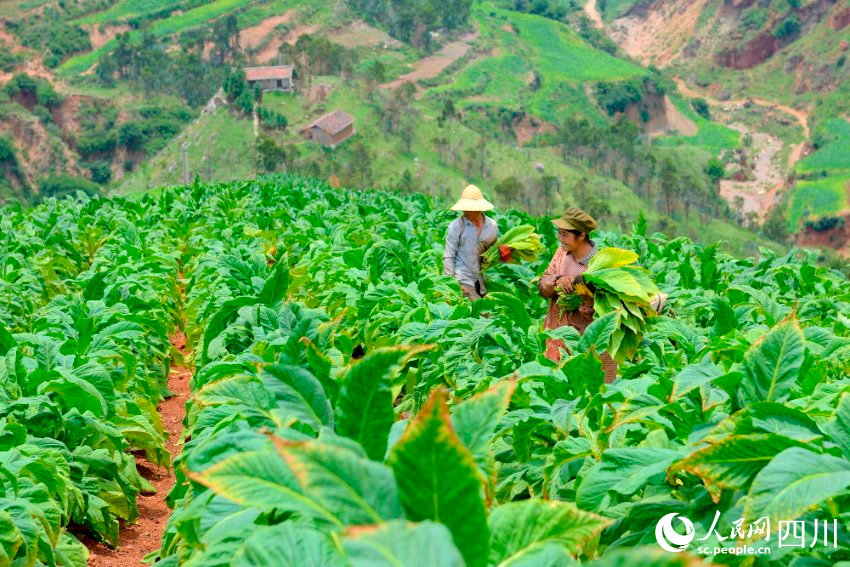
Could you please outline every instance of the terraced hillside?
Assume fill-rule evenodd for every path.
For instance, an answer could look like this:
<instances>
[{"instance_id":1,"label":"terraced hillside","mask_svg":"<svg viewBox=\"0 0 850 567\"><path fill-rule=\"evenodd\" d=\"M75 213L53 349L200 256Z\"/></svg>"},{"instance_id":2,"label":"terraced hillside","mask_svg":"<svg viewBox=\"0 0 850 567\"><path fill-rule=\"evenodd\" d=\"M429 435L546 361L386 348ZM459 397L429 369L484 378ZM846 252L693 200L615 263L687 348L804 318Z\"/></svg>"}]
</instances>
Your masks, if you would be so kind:
<instances>
[{"instance_id":1,"label":"terraced hillside","mask_svg":"<svg viewBox=\"0 0 850 567\"><path fill-rule=\"evenodd\" d=\"M699 237L729 235L734 249L752 251L769 241L742 229L745 219L717 195L717 178L706 173L710 158L734 163L741 134L697 114L666 77L627 59L602 37L591 34L572 13L559 20L484 2L473 2L467 22L455 30L399 40L387 34L399 31L351 3L314 4L290 0L202 3L191 0L156 2L82 0L60 6L45 1L36 9L21 1L4 26L9 48L40 68L59 96L51 108L32 95L10 93L0 130L10 137L22 174L7 170L6 192L37 198L43 186L50 194L72 185L67 179L45 184L45 179L63 173L97 182L103 189L125 191L185 181L197 173L203 181L237 179L266 170L294 170L339 180L343 185L401 187L442 197L468 181L493 188L504 204L543 212L577 200L613 222L630 223L640 209L654 226ZM266 96L258 110L285 116L285 129L251 116L250 105L213 105L209 114L202 111L231 71L241 65L295 62L300 82L296 97ZM339 107L354 115L358 136L332 153L302 138L297 130L321 114ZM42 31L48 19L61 21L70 38L79 30L89 39L80 43L48 43ZM54 68L47 68L28 44L64 53ZM44 136L21 135L17 115L45 129ZM9 69L7 79L25 69L22 63ZM151 113L156 107L168 109L164 116ZM54 146L59 149L48 155L41 149ZM619 119L627 116L637 128Z\"/></svg>"}]
</instances>

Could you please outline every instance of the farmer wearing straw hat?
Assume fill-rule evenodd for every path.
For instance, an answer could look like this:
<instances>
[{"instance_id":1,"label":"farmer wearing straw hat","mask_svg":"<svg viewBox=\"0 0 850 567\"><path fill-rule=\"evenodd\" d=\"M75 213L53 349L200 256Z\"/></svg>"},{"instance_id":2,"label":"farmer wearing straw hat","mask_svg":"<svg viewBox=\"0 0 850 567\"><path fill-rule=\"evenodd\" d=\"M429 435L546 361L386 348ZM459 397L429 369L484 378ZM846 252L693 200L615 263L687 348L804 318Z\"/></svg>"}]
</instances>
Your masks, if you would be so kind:
<instances>
[{"instance_id":1,"label":"farmer wearing straw hat","mask_svg":"<svg viewBox=\"0 0 850 567\"><path fill-rule=\"evenodd\" d=\"M486 288L480 265L480 256L499 238L498 226L494 220L483 214L495 206L484 198L479 188L469 184L463 191L460 200L452 206L451 210L464 212L449 225L443 260L444 274L453 276L459 281L464 296L472 302L486 295Z\"/></svg>"},{"instance_id":2,"label":"farmer wearing straw hat","mask_svg":"<svg viewBox=\"0 0 850 567\"><path fill-rule=\"evenodd\" d=\"M559 247L538 283L539 294L550 301L544 325L545 329L553 329L568 325L574 327L582 334L593 319L594 310L592 297L586 297L583 302L577 309L570 311L563 311L557 303L559 293L571 293L575 282L579 279L598 250L595 242L589 238L590 233L598 227L594 218L579 208L571 207L566 209L560 218L552 220L558 232ZM566 349L562 340L547 339L545 356L556 363L561 361L560 349ZM606 383L612 383L616 377L617 365L607 352L600 355L602 360Z\"/></svg>"}]
</instances>

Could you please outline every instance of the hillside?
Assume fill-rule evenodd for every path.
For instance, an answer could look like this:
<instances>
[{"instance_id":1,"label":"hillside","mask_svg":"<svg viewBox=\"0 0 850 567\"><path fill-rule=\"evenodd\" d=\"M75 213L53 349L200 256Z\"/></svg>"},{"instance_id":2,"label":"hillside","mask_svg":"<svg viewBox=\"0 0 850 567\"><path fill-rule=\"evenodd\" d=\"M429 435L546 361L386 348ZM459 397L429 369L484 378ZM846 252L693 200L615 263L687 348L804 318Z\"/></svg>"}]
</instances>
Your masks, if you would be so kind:
<instances>
[{"instance_id":1,"label":"hillside","mask_svg":"<svg viewBox=\"0 0 850 567\"><path fill-rule=\"evenodd\" d=\"M672 82L624 58L581 26L482 3L473 3L467 22L456 30L400 40L390 37L380 21L364 22L355 4L314 5L297 2L215 2L201 6L194 2L79 2L61 9L47 1L40 10L10 9L4 37L13 53L23 54L54 87L65 107L79 108L81 97L110 114L74 129L65 128L52 108L45 114L37 100L26 106L17 94L5 106L40 119L68 157L65 171L118 191L184 181L182 146L188 139L189 178L234 179L264 169L251 154L249 114L219 109L214 120L200 113L234 64L300 62L299 94L291 99L270 94L261 106L282 114L290 124L284 131L260 127L260 142L267 137L286 149L277 166L339 179L342 184L392 186L446 196L470 180L493 190L504 203L549 212L577 199L612 224L633 222L638 210L664 230L711 238L732 235L734 249L742 250L754 237L731 224L745 224L716 194L716 180L703 172L710 157L732 158L723 151L737 148L739 134L695 114L683 100L672 96ZM36 36L47 13L88 34L88 44L48 69L22 40ZM296 130L321 113L339 107L355 116L358 136L331 154L301 139ZM10 133L27 174L22 180L8 174L11 190L36 195L44 178L63 169L59 161L31 151L36 142L22 142L13 123L0 120L0 130ZM168 127L144 111L151 106L168 108ZM616 117L624 113L639 125L636 131L623 127ZM666 166L667 178L661 179L662 168L648 165L646 159ZM7 78L24 69L20 64L7 72ZM587 121L575 126L571 117Z\"/></svg>"},{"instance_id":2,"label":"hillside","mask_svg":"<svg viewBox=\"0 0 850 567\"><path fill-rule=\"evenodd\" d=\"M702 97L727 116L721 119L751 130L767 132L784 149L776 154L776 169L781 171L787 190L780 189L780 211L792 232L799 232L798 241L847 249L848 239L844 230L850 213L850 151L850 124L847 113L847 96L850 91L850 71L845 63L850 37L850 7L846 3L817 0L725 3L663 0L659 1L614 3L606 13L606 24L612 37L631 55L644 62L658 64L667 74L684 78L693 93ZM772 206L772 197L765 205Z\"/></svg>"},{"instance_id":3,"label":"hillside","mask_svg":"<svg viewBox=\"0 0 850 567\"><path fill-rule=\"evenodd\" d=\"M539 233L545 253L522 264L497 264L488 271L489 295L470 305L455 279L441 274L445 227L457 216L423 194L338 189L311 177L272 176L230 183L147 189L117 198L64 197L28 208L0 207L0 257L8 258L0 287L0 490L0 551L10 564L133 567L146 555L160 567L242 565L407 566L589 565L593 567L686 566L749 565L758 553L793 564L839 564L847 558L850 454L850 319L850 284L843 273L816 265L816 254L797 251L739 259L688 240L635 231L594 233L601 250L584 276L596 274L595 319L581 336L574 327L544 328L548 305L535 286L557 246L551 220L501 208L489 213L503 231L528 223ZM658 527L679 515L691 527L676 553L659 549ZM813 544L789 546L785 521L820 530ZM606 384L600 352L621 352L616 380ZM618 350L636 312L643 318L629 353ZM648 305L655 285L670 298L659 314ZM563 340L559 364L542 355L550 339ZM603 279L611 271L645 277L644 283ZM621 266L594 270L597 260Z\"/></svg>"}]
</instances>

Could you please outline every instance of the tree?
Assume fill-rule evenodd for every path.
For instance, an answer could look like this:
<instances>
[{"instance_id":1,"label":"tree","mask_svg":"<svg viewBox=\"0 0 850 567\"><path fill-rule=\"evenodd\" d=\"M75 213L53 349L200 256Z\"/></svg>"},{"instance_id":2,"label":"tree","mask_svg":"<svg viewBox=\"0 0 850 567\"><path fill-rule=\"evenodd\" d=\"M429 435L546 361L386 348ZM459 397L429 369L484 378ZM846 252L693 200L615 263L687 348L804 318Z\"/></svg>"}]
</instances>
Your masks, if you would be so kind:
<instances>
[{"instance_id":1,"label":"tree","mask_svg":"<svg viewBox=\"0 0 850 567\"><path fill-rule=\"evenodd\" d=\"M680 191L679 178L678 172L674 162L669 156L665 156L659 174L659 187L663 196L668 216L672 217L673 211L673 204Z\"/></svg>"},{"instance_id":2,"label":"tree","mask_svg":"<svg viewBox=\"0 0 850 567\"><path fill-rule=\"evenodd\" d=\"M361 187L366 187L372 184L373 178L373 172L372 168L373 156L368 147L363 143L359 141L351 146L347 166L347 176L349 181L354 185Z\"/></svg>"},{"instance_id":3,"label":"tree","mask_svg":"<svg viewBox=\"0 0 850 567\"><path fill-rule=\"evenodd\" d=\"M118 143L129 150L137 150L141 149L145 136L139 124L131 121L121 124L118 131Z\"/></svg>"},{"instance_id":4,"label":"tree","mask_svg":"<svg viewBox=\"0 0 850 567\"><path fill-rule=\"evenodd\" d=\"M691 105L695 112L699 115L706 119L710 119L710 111L708 103L704 99L696 98L691 101Z\"/></svg>"},{"instance_id":5,"label":"tree","mask_svg":"<svg viewBox=\"0 0 850 567\"><path fill-rule=\"evenodd\" d=\"M711 178L712 182L716 183L725 176L725 169L723 164L717 157L711 157L708 161L703 171Z\"/></svg>"},{"instance_id":6,"label":"tree","mask_svg":"<svg viewBox=\"0 0 850 567\"><path fill-rule=\"evenodd\" d=\"M280 165L284 163L286 155L284 148L275 143L274 140L267 136L262 135L257 138L256 145L258 168L266 172L272 172L277 170Z\"/></svg>"},{"instance_id":7,"label":"tree","mask_svg":"<svg viewBox=\"0 0 850 567\"><path fill-rule=\"evenodd\" d=\"M494 188L496 193L504 198L509 202L516 202L519 197L525 192L525 188L522 182L515 176L509 176L498 183Z\"/></svg>"}]
</instances>

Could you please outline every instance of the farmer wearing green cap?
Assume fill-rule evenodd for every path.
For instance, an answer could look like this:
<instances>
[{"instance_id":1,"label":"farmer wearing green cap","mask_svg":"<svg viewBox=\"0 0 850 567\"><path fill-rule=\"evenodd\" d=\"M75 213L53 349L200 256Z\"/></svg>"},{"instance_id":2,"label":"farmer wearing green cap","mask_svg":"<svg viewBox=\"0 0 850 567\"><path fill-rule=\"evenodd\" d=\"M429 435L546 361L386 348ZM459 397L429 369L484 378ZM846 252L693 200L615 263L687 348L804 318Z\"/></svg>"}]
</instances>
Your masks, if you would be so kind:
<instances>
[{"instance_id":1,"label":"farmer wearing green cap","mask_svg":"<svg viewBox=\"0 0 850 567\"><path fill-rule=\"evenodd\" d=\"M472 302L486 295L485 281L481 270L481 256L499 237L498 226L494 220L486 216L483 212L493 209L494 205L484 198L479 188L473 185L469 185L463 190L461 199L452 206L451 210L464 213L449 224L443 260L444 274L453 276L459 281L464 296ZM501 256L505 261L505 252L500 250Z\"/></svg>"},{"instance_id":2,"label":"farmer wearing green cap","mask_svg":"<svg viewBox=\"0 0 850 567\"><path fill-rule=\"evenodd\" d=\"M574 327L582 334L593 319L594 312L592 295L585 296L582 304L574 311L565 311L557 304L558 294L572 294L574 285L587 268L590 261L598 251L596 243L590 239L590 233L597 228L597 221L587 213L575 206L566 209L560 218L552 220L558 232L559 247L538 283L538 289L541 296L550 300L548 311L544 325L546 329L553 329L568 325ZM547 339L545 356L556 363L561 361L560 349L567 350L562 340ZM601 354L605 374L605 382L610 383L615 380L617 368L616 362L606 353Z\"/></svg>"}]
</instances>

